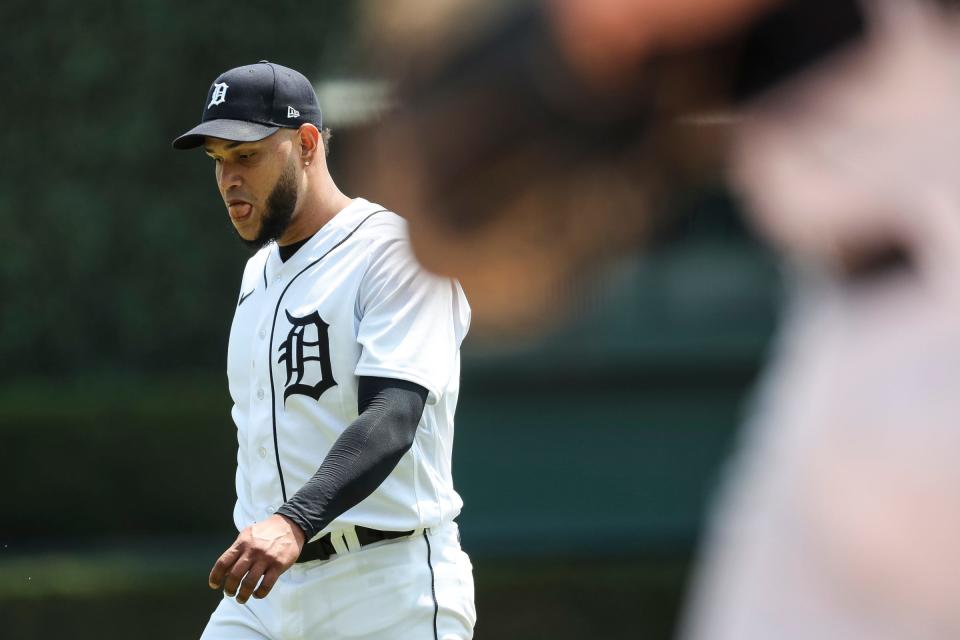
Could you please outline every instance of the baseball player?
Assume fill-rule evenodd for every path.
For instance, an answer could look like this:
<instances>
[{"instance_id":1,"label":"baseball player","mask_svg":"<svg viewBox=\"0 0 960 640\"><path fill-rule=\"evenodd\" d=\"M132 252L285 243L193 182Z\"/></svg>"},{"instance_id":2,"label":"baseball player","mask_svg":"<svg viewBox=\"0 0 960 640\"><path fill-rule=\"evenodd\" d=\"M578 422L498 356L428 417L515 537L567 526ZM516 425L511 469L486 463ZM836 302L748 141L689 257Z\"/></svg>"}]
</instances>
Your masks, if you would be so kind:
<instances>
[{"instance_id":1,"label":"baseball player","mask_svg":"<svg viewBox=\"0 0 960 640\"><path fill-rule=\"evenodd\" d=\"M311 82L295 70L263 61L225 71L209 86L200 124L172 142L176 149L201 147L214 162L218 189L240 240L257 250L244 272L229 340L227 369L239 446L234 517L239 536L214 564L208 585L225 593L202 635L203 640L281 638L471 639L475 618L471 563L460 547L456 518L463 503L452 486L451 465L454 414L459 390L459 348L469 326L470 309L459 283L423 272L411 254L404 220L376 204L344 195L333 182L325 161L328 136Z\"/></svg>"}]
</instances>

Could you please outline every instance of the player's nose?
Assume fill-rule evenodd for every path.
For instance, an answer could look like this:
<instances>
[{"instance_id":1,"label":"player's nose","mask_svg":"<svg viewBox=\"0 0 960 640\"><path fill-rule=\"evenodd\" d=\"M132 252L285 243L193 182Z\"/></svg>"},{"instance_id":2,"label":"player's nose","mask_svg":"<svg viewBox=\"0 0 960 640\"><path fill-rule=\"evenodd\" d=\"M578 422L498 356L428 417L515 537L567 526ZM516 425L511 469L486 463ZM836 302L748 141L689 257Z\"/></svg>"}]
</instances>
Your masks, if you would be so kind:
<instances>
[{"instance_id":1,"label":"player's nose","mask_svg":"<svg viewBox=\"0 0 960 640\"><path fill-rule=\"evenodd\" d=\"M217 173L217 180L221 193L226 194L228 190L238 187L242 184L242 176L237 165L224 160L221 164Z\"/></svg>"}]
</instances>

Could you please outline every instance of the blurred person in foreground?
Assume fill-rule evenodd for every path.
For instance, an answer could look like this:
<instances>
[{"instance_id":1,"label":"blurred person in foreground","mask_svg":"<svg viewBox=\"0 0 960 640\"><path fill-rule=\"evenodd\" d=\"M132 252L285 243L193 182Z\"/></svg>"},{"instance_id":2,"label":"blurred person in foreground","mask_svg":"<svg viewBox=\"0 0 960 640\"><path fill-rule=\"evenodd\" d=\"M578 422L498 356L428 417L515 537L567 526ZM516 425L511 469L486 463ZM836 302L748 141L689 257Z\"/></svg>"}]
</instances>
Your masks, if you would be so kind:
<instances>
[{"instance_id":1,"label":"blurred person in foreground","mask_svg":"<svg viewBox=\"0 0 960 640\"><path fill-rule=\"evenodd\" d=\"M745 197L758 227L795 267L795 293L775 357L759 394L728 492L720 503L690 612L687 637L712 640L799 639L943 640L960 637L960 586L955 575L960 563L960 395L955 391L960 375L960 167L960 21L924 3L888 0L868 4L871 29L865 42L816 73L785 86L747 109L731 158L733 180Z\"/></svg>"},{"instance_id":2,"label":"blurred person in foreground","mask_svg":"<svg viewBox=\"0 0 960 640\"><path fill-rule=\"evenodd\" d=\"M479 316L496 326L539 328L548 316L542 295L517 295L555 285L601 259L651 241L656 218L673 193L719 168L745 199L754 225L780 252L793 280L793 301L714 521L681 635L692 640L842 639L937 640L960 637L960 584L954 579L960 534L960 399L954 389L960 373L960 140L960 22L944 1L880 0L859 3L723 3L714 21L699 2L549 1L537 27L508 28L444 66L431 59L418 73L405 123L394 139L426 141L400 180L382 176L390 196L423 204L411 226L419 256L433 269L463 277ZM791 56L832 27L835 7L847 4L861 13L866 33L805 61ZM681 132L684 110L740 105L723 137ZM824 14L790 29L748 33L717 49L717 44L758 20L805 5ZM755 55L760 50L783 56L786 64L777 70ZM479 126L479 114L488 114L492 127ZM743 84L736 70L752 69Z\"/></svg>"}]
</instances>

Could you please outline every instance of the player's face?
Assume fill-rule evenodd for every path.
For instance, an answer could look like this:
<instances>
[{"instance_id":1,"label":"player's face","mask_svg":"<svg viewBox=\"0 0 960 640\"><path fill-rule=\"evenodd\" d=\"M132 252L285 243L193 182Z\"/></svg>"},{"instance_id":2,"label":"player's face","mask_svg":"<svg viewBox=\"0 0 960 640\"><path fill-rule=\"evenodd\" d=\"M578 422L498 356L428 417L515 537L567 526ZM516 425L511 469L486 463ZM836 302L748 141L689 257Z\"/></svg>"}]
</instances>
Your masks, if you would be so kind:
<instances>
[{"instance_id":1,"label":"player's face","mask_svg":"<svg viewBox=\"0 0 960 640\"><path fill-rule=\"evenodd\" d=\"M233 225L242 242L255 249L282 236L292 220L298 198L296 170L292 153L292 139L281 131L263 140L250 143L241 143L208 137L204 146L206 154L215 160L215 172L219 190Z\"/></svg>"}]
</instances>

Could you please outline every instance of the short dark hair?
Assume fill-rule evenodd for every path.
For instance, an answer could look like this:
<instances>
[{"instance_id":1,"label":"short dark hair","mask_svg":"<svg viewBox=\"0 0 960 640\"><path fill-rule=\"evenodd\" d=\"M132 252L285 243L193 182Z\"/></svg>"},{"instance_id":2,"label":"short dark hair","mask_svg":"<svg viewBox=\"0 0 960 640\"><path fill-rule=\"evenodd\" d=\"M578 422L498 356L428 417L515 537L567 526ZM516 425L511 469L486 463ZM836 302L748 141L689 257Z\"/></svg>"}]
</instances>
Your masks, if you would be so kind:
<instances>
[{"instance_id":1,"label":"short dark hair","mask_svg":"<svg viewBox=\"0 0 960 640\"><path fill-rule=\"evenodd\" d=\"M325 127L321 130L320 134L324 149L325 156L329 156L330 148L330 141L332 137L332 133L330 127Z\"/></svg>"}]
</instances>

